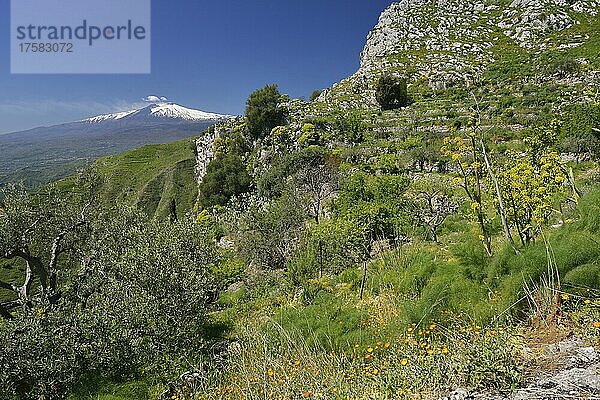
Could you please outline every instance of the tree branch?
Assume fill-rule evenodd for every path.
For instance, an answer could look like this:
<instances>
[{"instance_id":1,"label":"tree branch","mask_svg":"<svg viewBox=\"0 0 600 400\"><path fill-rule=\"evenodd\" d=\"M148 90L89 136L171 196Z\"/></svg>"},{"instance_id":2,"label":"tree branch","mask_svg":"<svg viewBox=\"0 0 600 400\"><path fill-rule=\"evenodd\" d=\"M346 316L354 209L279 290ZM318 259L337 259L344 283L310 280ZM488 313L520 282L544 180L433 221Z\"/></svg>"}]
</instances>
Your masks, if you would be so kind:
<instances>
[{"instance_id":1,"label":"tree branch","mask_svg":"<svg viewBox=\"0 0 600 400\"><path fill-rule=\"evenodd\" d=\"M29 297L29 295L33 281L33 270L31 265L29 261L27 262L26 275L25 280L23 285L20 289L21 293L23 297L23 301L28 301Z\"/></svg>"},{"instance_id":2,"label":"tree branch","mask_svg":"<svg viewBox=\"0 0 600 400\"><path fill-rule=\"evenodd\" d=\"M48 267L49 285L49 289L52 293L56 291L57 282L56 275L56 269L58 258L63 251L61 244L66 235L72 232L78 228L86 224L86 220L83 220L67 228L62 231L54 238L53 243L51 249L51 254L50 261ZM82 218L84 217L85 207L81 214Z\"/></svg>"},{"instance_id":3,"label":"tree branch","mask_svg":"<svg viewBox=\"0 0 600 400\"><path fill-rule=\"evenodd\" d=\"M481 134L480 139L480 143L484 160L490 177L494 185L498 202L500 216L505 235L513 251L517 255L521 254L516 247L506 219L506 215L505 210L504 203L501 190L497 179L494 173L489 160L486 149L484 141L483 134Z\"/></svg>"},{"instance_id":4,"label":"tree branch","mask_svg":"<svg viewBox=\"0 0 600 400\"><path fill-rule=\"evenodd\" d=\"M27 242L26 238L27 236L35 227L41 220L41 216L40 218L37 218L28 228L24 230L21 236L22 243L26 243Z\"/></svg>"}]
</instances>

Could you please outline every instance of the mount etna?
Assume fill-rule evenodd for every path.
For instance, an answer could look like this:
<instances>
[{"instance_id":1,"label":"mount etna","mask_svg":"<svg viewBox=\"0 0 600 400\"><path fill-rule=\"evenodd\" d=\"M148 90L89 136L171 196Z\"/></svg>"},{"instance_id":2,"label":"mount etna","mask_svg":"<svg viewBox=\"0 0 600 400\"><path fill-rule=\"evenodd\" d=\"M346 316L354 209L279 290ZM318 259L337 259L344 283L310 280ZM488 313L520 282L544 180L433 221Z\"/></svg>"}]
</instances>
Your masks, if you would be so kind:
<instances>
[{"instance_id":1,"label":"mount etna","mask_svg":"<svg viewBox=\"0 0 600 400\"><path fill-rule=\"evenodd\" d=\"M200 134L204 130L219 121L228 120L230 116L187 108L173 103L157 102L140 109L96 116L84 120L0 135L0 186L12 181L22 180L27 187L33 188L71 174L77 169L102 156L121 152L148 144L165 143Z\"/></svg>"}]
</instances>

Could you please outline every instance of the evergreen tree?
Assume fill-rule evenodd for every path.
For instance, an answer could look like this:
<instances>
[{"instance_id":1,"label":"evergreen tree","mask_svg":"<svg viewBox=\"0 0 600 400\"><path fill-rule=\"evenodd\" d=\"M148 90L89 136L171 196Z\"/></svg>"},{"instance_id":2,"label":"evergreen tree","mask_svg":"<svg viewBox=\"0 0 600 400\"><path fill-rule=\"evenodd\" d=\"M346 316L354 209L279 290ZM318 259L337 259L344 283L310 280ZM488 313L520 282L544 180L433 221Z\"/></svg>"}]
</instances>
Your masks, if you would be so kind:
<instances>
[{"instance_id":1,"label":"evergreen tree","mask_svg":"<svg viewBox=\"0 0 600 400\"><path fill-rule=\"evenodd\" d=\"M199 203L204 208L210 208L217 205L224 206L234 196L248 191L251 183L251 178L245 169L245 165L242 159L238 154L231 153L216 157L210 162L207 168L207 172L199 187Z\"/></svg>"}]
</instances>

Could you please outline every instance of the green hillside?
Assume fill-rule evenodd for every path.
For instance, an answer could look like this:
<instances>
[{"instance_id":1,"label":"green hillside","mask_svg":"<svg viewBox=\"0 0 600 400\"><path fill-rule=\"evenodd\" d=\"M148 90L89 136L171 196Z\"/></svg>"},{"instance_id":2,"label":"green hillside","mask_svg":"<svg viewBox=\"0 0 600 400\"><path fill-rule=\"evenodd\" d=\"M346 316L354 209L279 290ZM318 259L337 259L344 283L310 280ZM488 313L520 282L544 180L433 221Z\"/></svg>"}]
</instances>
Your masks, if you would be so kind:
<instances>
[{"instance_id":1,"label":"green hillside","mask_svg":"<svg viewBox=\"0 0 600 400\"><path fill-rule=\"evenodd\" d=\"M90 167L101 176L100 200L105 206L118 205L134 206L150 217L168 220L171 214L171 204L174 200L178 218L184 218L194 207L197 195L194 151L192 145L195 139L186 139L179 141L165 144L149 145L121 154L100 158ZM22 282L25 272L24 263L1 260L0 265L0 281L13 282ZM14 300L16 296L8 291L0 289L0 302ZM74 178L68 178L57 183L58 187L64 187L67 191L72 189Z\"/></svg>"},{"instance_id":2,"label":"green hillside","mask_svg":"<svg viewBox=\"0 0 600 400\"><path fill-rule=\"evenodd\" d=\"M158 218L168 218L170 214L170 203L175 200L177 214L180 218L193 209L197 195L197 188L195 172L195 159L192 138L166 144L149 145L121 154L100 158L91 167L105 179L101 189L103 201L121 203L139 207L147 215Z\"/></svg>"}]
</instances>

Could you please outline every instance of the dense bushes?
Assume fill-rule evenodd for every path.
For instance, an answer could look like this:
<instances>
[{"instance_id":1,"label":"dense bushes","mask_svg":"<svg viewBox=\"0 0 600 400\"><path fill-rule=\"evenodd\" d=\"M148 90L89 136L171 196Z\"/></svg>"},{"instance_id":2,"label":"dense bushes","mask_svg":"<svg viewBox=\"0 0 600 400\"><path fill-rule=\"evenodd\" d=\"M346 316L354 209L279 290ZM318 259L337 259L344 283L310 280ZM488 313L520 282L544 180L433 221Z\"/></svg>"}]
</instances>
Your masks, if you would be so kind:
<instances>
[{"instance_id":1,"label":"dense bushes","mask_svg":"<svg viewBox=\"0 0 600 400\"><path fill-rule=\"evenodd\" d=\"M562 60L553 61L548 68L548 73L552 74L561 79L570 78L576 75L581 71L581 67L580 63L576 60L570 59L566 59Z\"/></svg>"},{"instance_id":2,"label":"dense bushes","mask_svg":"<svg viewBox=\"0 0 600 400\"><path fill-rule=\"evenodd\" d=\"M376 99L383 110L390 110L399 108L408 105L409 101L407 90L407 83L405 79L398 78L388 74L387 74L380 77L376 85L375 90Z\"/></svg>"},{"instance_id":3,"label":"dense bushes","mask_svg":"<svg viewBox=\"0 0 600 400\"><path fill-rule=\"evenodd\" d=\"M217 139L214 144L215 156L208 165L206 173L199 187L198 203L203 209L209 209L215 206L225 206L232 197L247 192L250 188L252 179L247 170L246 164L252 149L252 143L260 139L269 138L274 146L276 144L285 145L286 131L284 125L285 113L281 105L284 99L278 90L277 85L268 85L263 88L255 91L249 97L246 104L245 122Z\"/></svg>"},{"instance_id":4,"label":"dense bushes","mask_svg":"<svg viewBox=\"0 0 600 400\"><path fill-rule=\"evenodd\" d=\"M409 185L410 181L405 175L371 175L360 172L353 175L342 181L339 194L333 205L333 214L335 218L355 223L359 232L367 241L384 240L397 241L402 239L410 225L404 194ZM364 244L368 248L372 245L368 242Z\"/></svg>"},{"instance_id":5,"label":"dense bushes","mask_svg":"<svg viewBox=\"0 0 600 400\"><path fill-rule=\"evenodd\" d=\"M356 264L364 254L365 248L364 238L355 224L351 221L339 220L326 220L317 224L312 224L304 230L300 238L297 251L291 256L287 263L288 275L292 282L296 284L301 284L309 279L325 274L330 275L335 275Z\"/></svg>"},{"instance_id":6,"label":"dense bushes","mask_svg":"<svg viewBox=\"0 0 600 400\"><path fill-rule=\"evenodd\" d=\"M296 249L299 238L302 231L307 214L300 198L294 192L285 191L280 198L264 203L255 198L250 198L246 203L242 205L243 209L238 218L232 222L231 231L239 250L240 255L250 263L269 269L276 269L283 268L287 260Z\"/></svg>"},{"instance_id":7,"label":"dense bushes","mask_svg":"<svg viewBox=\"0 0 600 400\"><path fill-rule=\"evenodd\" d=\"M186 220L173 224L147 220L146 216L138 212L125 210L86 210L87 230L80 234L77 241L69 240L70 251L78 257L58 257L56 271L63 278L57 287L55 299L44 296L44 286L36 283L26 303L13 312L13 318L0 322L0 386L5 396L15 396L20 399L62 399L76 385L90 376L124 380L134 375L150 373L157 379L166 378L200 362L207 342L205 313L215 295L216 285L210 273L211 267L218 259L211 235L200 226ZM53 233L42 229L43 225L33 224L28 232L39 238L27 246L32 250L44 244L44 237L52 238ZM36 210L31 204L23 203L20 215L28 215ZM1 235L2 254L12 247L6 235ZM1 221L12 229L19 227L14 218ZM40 252L41 262L45 263L51 255ZM47 215L61 216L51 208L44 210ZM11 207L7 201L3 207Z\"/></svg>"},{"instance_id":8,"label":"dense bushes","mask_svg":"<svg viewBox=\"0 0 600 400\"><path fill-rule=\"evenodd\" d=\"M198 200L200 205L204 208L208 209L218 205L223 207L234 196L247 192L250 188L251 178L247 171L242 158L239 154L233 153L228 154L219 155L211 161L208 165L206 174L199 186L199 193Z\"/></svg>"},{"instance_id":9,"label":"dense bushes","mask_svg":"<svg viewBox=\"0 0 600 400\"><path fill-rule=\"evenodd\" d=\"M300 171L317 167L326 164L327 155L324 148L316 146L311 146L305 149L284 155L274 160L269 167L257 180L257 191L259 195L268 198L274 198L280 196L290 184L290 178L293 177Z\"/></svg>"},{"instance_id":10,"label":"dense bushes","mask_svg":"<svg viewBox=\"0 0 600 400\"><path fill-rule=\"evenodd\" d=\"M589 103L571 105L567 108L562 126L560 131L561 141L560 146L562 151L574 153L580 155L584 155L596 157L600 156L600 105Z\"/></svg>"}]
</instances>

